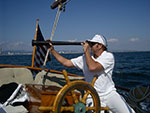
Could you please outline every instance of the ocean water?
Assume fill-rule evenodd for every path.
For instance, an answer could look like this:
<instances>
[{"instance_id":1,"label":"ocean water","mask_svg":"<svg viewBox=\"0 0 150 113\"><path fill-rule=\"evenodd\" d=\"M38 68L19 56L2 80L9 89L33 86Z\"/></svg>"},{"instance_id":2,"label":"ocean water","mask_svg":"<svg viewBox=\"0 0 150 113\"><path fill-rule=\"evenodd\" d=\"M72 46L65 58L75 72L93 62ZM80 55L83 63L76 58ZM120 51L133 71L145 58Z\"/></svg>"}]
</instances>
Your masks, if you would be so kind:
<instances>
[{"instance_id":1,"label":"ocean water","mask_svg":"<svg viewBox=\"0 0 150 113\"><path fill-rule=\"evenodd\" d=\"M117 53L113 53L115 58L115 66L113 74L113 79L116 85L119 86L127 88L132 88L143 85L150 85L150 52L115 52ZM8 56L4 55L6 56L0 56L0 64L4 64L19 65L31 66L32 59L32 55L10 55ZM67 68L63 66L58 62L57 62L55 58L51 55L52 61L48 62L47 63L47 68L50 69L61 71L64 69L66 69L68 73L71 73L80 75L84 76L83 75L82 71L75 68ZM61 54L65 57L70 59L76 57L83 54Z\"/></svg>"},{"instance_id":2,"label":"ocean water","mask_svg":"<svg viewBox=\"0 0 150 113\"><path fill-rule=\"evenodd\" d=\"M115 52L117 53L113 53L115 58L115 65L113 75L113 79L116 85L127 89L131 89L140 86L150 86L150 52ZM32 55L14 55L10 56L0 56L0 64L4 64L19 65L31 66L32 59ZM52 61L48 62L46 67L49 69L51 69L61 71L64 69L66 69L68 73L71 73L84 76L83 75L82 71L79 70L75 68L67 68L63 66L58 62L57 62L55 58L51 55L51 57ZM149 113L150 111L150 103L145 101L142 101L139 105L139 107L147 113ZM70 59L78 56L83 54L61 54L65 57ZM121 90L120 91L118 90L121 95L128 98L127 93Z\"/></svg>"}]
</instances>

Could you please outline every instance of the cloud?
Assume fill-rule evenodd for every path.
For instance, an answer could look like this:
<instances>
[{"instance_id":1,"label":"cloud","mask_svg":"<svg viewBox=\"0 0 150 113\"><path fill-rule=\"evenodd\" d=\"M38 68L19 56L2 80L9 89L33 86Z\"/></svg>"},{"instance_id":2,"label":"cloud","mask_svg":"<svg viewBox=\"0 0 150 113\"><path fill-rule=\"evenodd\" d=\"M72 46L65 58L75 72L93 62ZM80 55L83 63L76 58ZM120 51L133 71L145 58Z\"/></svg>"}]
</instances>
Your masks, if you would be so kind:
<instances>
[{"instance_id":1,"label":"cloud","mask_svg":"<svg viewBox=\"0 0 150 113\"><path fill-rule=\"evenodd\" d=\"M130 41L133 42L139 41L139 38L131 38Z\"/></svg>"},{"instance_id":2,"label":"cloud","mask_svg":"<svg viewBox=\"0 0 150 113\"><path fill-rule=\"evenodd\" d=\"M76 39L72 40L68 40L68 42L76 42L78 40Z\"/></svg>"},{"instance_id":3,"label":"cloud","mask_svg":"<svg viewBox=\"0 0 150 113\"><path fill-rule=\"evenodd\" d=\"M115 38L110 38L112 39L108 39L108 42L119 42L119 40Z\"/></svg>"}]
</instances>

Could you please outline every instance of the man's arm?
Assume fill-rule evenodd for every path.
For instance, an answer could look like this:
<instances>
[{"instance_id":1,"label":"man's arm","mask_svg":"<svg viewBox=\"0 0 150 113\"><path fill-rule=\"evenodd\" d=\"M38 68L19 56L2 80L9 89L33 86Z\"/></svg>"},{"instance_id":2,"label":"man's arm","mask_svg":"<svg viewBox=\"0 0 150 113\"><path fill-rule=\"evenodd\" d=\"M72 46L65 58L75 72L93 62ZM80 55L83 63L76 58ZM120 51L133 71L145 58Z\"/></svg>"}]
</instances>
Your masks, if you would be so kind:
<instances>
[{"instance_id":1,"label":"man's arm","mask_svg":"<svg viewBox=\"0 0 150 113\"><path fill-rule=\"evenodd\" d=\"M50 49L49 47L50 51L57 60L59 62L63 65L67 67L74 67L73 62L72 64L71 60L65 58L55 51L55 49L54 49L52 44L50 42Z\"/></svg>"},{"instance_id":2,"label":"man's arm","mask_svg":"<svg viewBox=\"0 0 150 113\"><path fill-rule=\"evenodd\" d=\"M86 58L86 62L89 69L89 71L94 72L104 70L103 66L99 63L93 60L90 54L89 47L89 45L86 41L83 45L83 50Z\"/></svg>"}]
</instances>

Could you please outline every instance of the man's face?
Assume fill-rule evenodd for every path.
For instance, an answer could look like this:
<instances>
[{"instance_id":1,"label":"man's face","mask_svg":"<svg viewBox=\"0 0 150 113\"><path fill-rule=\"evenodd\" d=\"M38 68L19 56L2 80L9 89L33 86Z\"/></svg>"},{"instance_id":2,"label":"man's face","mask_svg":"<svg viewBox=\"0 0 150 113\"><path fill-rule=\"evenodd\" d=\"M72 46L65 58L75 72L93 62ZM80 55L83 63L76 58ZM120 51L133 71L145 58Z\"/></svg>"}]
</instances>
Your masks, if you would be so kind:
<instances>
[{"instance_id":1,"label":"man's face","mask_svg":"<svg viewBox=\"0 0 150 113\"><path fill-rule=\"evenodd\" d=\"M92 54L97 54L95 53L99 52L102 47L102 45L98 43L94 43L96 42L92 43L90 44L92 45L88 44L90 45Z\"/></svg>"}]
</instances>

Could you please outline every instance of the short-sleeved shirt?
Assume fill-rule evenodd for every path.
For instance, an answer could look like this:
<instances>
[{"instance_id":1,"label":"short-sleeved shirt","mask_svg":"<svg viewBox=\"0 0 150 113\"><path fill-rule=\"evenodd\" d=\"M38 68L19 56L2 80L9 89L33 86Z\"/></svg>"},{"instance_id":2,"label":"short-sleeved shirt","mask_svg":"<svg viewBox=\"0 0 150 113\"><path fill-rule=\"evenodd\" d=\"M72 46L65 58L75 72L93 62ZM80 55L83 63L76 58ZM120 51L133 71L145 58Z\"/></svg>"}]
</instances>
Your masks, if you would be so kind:
<instances>
[{"instance_id":1,"label":"short-sleeved shirt","mask_svg":"<svg viewBox=\"0 0 150 113\"><path fill-rule=\"evenodd\" d=\"M114 83L112 79L112 74L114 66L114 57L112 53L105 51L97 58L95 59L92 55L92 59L99 63L103 66L104 70L103 71L91 72L90 72L86 63L86 60L85 55L81 56L80 56L76 58L71 59L72 62L75 67L82 70L84 74L85 78L86 81L90 83L92 81L93 77L93 76L97 74L98 75L98 79L95 82L94 87L97 91L100 96L106 95L111 92L111 91L116 90Z\"/></svg>"}]
</instances>

